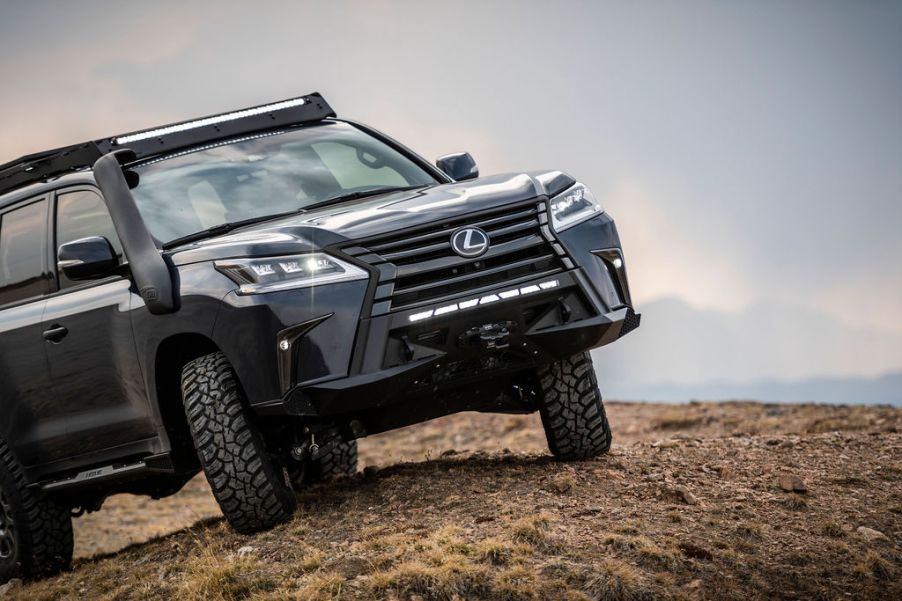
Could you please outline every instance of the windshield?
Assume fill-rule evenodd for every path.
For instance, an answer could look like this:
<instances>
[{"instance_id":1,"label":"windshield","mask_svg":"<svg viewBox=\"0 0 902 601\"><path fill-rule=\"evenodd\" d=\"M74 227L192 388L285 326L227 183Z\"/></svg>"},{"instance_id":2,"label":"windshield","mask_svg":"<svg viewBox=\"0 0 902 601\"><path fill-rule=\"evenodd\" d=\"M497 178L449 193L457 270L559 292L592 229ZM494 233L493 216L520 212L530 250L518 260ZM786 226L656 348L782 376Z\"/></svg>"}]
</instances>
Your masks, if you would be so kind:
<instances>
[{"instance_id":1,"label":"windshield","mask_svg":"<svg viewBox=\"0 0 902 601\"><path fill-rule=\"evenodd\" d=\"M132 192L140 212L151 234L163 243L222 224L290 212L340 196L379 189L407 188L437 183L434 177L413 161L381 141L346 123L328 123L231 141L220 145L174 155L132 167L139 175L139 184Z\"/></svg>"}]
</instances>

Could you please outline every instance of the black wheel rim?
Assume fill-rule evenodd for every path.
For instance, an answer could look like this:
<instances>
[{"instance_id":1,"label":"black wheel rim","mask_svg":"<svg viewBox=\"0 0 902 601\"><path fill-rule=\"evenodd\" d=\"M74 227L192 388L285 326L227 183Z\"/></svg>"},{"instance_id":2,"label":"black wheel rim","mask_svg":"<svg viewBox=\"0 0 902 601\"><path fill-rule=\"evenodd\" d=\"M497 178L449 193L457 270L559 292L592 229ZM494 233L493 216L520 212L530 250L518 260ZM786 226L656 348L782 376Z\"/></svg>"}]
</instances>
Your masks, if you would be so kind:
<instances>
[{"instance_id":1,"label":"black wheel rim","mask_svg":"<svg viewBox=\"0 0 902 601\"><path fill-rule=\"evenodd\" d=\"M14 560L16 555L16 539L15 524L12 512L12 508L5 492L0 489L0 561L5 563Z\"/></svg>"}]
</instances>

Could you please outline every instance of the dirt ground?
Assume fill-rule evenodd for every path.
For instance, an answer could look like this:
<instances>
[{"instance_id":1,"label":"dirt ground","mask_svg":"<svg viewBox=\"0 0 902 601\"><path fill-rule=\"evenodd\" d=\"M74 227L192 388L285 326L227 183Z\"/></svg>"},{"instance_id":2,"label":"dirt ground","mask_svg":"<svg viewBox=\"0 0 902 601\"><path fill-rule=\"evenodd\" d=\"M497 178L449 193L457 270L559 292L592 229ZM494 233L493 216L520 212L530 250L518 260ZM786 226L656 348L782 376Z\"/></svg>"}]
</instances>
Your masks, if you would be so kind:
<instances>
[{"instance_id":1,"label":"dirt ground","mask_svg":"<svg viewBox=\"0 0 902 601\"><path fill-rule=\"evenodd\" d=\"M726 403L673 405L608 403L616 443L608 456L584 463L560 464L549 459L539 416L457 415L360 441L362 474L315 487L300 497L300 510L292 522L256 537L235 535L224 523L202 476L177 495L157 502L122 494L107 501L102 511L76 519L76 562L72 571L46 581L9 587L9 599L394 599L412 601L431 599L771 599L902 598L902 408Z\"/></svg>"}]
</instances>

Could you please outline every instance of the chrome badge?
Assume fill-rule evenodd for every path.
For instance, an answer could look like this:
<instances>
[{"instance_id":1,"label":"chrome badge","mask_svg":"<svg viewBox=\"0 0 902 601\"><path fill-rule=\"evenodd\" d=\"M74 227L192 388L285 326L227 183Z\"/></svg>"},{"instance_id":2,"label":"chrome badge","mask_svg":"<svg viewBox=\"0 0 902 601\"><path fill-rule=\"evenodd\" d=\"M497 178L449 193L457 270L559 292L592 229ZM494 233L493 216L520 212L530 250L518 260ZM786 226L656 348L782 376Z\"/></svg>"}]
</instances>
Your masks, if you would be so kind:
<instances>
[{"instance_id":1,"label":"chrome badge","mask_svg":"<svg viewBox=\"0 0 902 601\"><path fill-rule=\"evenodd\" d=\"M453 233L450 240L451 246L455 253L462 257L469 258L477 257L483 254L488 250L490 243L487 233L480 229L475 227L463 227Z\"/></svg>"}]
</instances>

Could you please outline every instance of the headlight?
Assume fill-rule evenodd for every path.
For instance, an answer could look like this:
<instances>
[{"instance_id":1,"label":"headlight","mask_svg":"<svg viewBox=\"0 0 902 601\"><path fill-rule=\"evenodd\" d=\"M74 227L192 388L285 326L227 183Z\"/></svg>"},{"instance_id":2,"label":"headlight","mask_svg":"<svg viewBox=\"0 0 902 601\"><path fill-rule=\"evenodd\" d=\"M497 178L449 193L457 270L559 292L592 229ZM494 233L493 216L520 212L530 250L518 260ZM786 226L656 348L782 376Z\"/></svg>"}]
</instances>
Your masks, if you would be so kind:
<instances>
[{"instance_id":1,"label":"headlight","mask_svg":"<svg viewBox=\"0 0 902 601\"><path fill-rule=\"evenodd\" d=\"M555 230L559 232L603 212L603 210L589 189L582 184L578 183L550 200L552 220Z\"/></svg>"},{"instance_id":2,"label":"headlight","mask_svg":"<svg viewBox=\"0 0 902 601\"><path fill-rule=\"evenodd\" d=\"M235 259L216 261L215 268L239 284L238 294L253 294L368 278L368 273L360 268L323 253L306 254L276 257L245 259Z\"/></svg>"}]
</instances>

